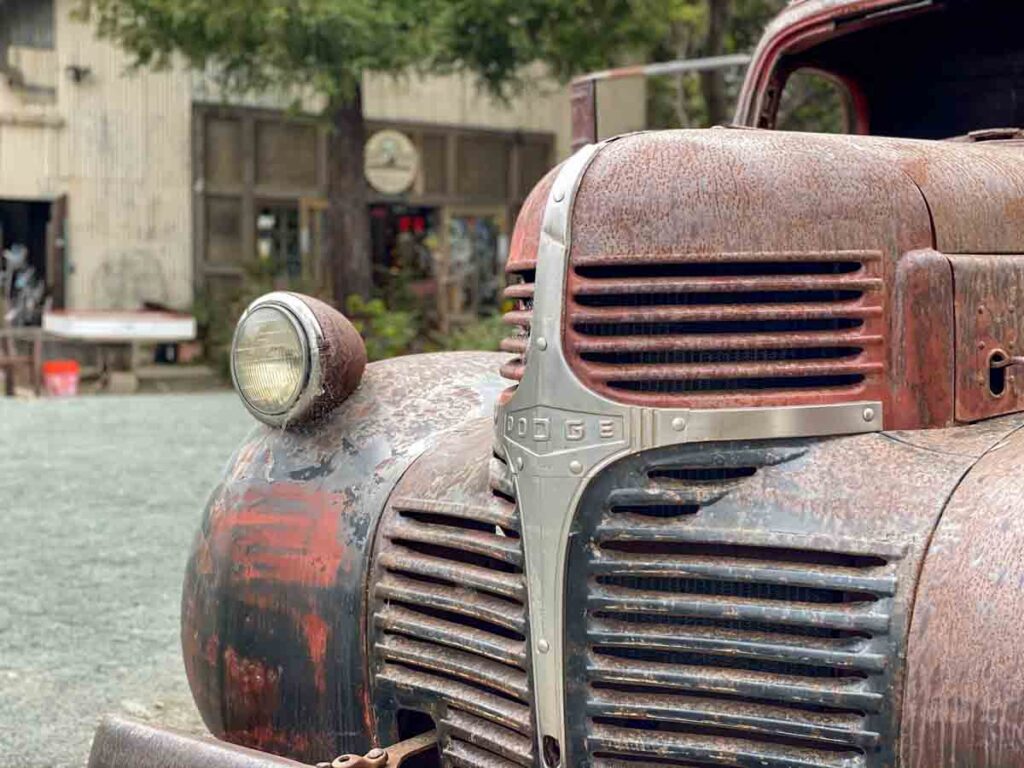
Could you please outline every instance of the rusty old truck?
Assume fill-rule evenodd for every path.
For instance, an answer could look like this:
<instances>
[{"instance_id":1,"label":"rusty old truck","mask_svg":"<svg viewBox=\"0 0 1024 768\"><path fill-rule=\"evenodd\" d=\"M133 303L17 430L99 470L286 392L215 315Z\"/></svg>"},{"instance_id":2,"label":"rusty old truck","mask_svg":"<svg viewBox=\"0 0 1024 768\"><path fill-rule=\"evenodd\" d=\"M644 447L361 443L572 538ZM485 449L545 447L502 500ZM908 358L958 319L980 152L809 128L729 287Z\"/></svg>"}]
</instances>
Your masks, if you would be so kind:
<instances>
[{"instance_id":1,"label":"rusty old truck","mask_svg":"<svg viewBox=\"0 0 1024 768\"><path fill-rule=\"evenodd\" d=\"M117 720L102 725L92 751L93 766L262 767L328 762L350 768L403 765L460 768L1011 768L1024 762L1024 133L1024 3L987 0L797 0L773 22L753 56L733 126L707 130L642 132L598 141L591 82L578 84L574 104L579 151L547 175L521 208L507 261L510 335L500 353L451 353L410 357L367 365L360 337L336 310L299 294L273 293L254 302L239 322L233 349L235 388L260 424L238 450L213 494L192 551L183 594L182 640L187 679L213 740L195 739ZM843 86L853 117L844 135L773 131L790 77L809 69Z\"/></svg>"}]
</instances>

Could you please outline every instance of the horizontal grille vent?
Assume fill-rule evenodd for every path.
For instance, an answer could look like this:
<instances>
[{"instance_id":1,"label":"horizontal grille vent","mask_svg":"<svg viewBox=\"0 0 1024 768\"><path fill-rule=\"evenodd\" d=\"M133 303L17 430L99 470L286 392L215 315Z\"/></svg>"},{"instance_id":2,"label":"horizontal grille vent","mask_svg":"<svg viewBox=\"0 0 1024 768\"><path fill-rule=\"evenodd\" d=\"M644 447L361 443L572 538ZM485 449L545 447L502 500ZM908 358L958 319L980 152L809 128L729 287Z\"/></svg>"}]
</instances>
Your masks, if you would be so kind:
<instances>
[{"instance_id":1,"label":"horizontal grille vent","mask_svg":"<svg viewBox=\"0 0 1024 768\"><path fill-rule=\"evenodd\" d=\"M508 469L502 460L494 457L488 474L493 493L486 506L399 498L391 502L382 521L372 599L376 690L392 697L389 712L405 708L429 711L440 731L444 764L469 768L498 768L533 765L533 733L527 638L526 589L517 509L507 497L512 488Z\"/></svg>"},{"instance_id":2,"label":"horizontal grille vent","mask_svg":"<svg viewBox=\"0 0 1024 768\"><path fill-rule=\"evenodd\" d=\"M884 375L883 282L878 251L819 253L657 254L642 256L573 256L567 291L566 354L575 371L588 386L614 399L644 405L703 407L726 398L735 406L764 406L836 401L853 398L877 399Z\"/></svg>"},{"instance_id":3,"label":"horizontal grille vent","mask_svg":"<svg viewBox=\"0 0 1024 768\"><path fill-rule=\"evenodd\" d=\"M879 765L889 701L890 674L888 652L892 600L896 592L896 555L840 546L808 548L807 537L758 532L727 520L731 494L749 491L766 467L800 458L800 447L694 451L678 459L633 457L631 466L597 479L582 501L570 555L568 605L586 605L580 619L569 618L568 717L578 719L581 736L576 748L590 766L757 766L761 768L867 768Z\"/></svg>"},{"instance_id":4,"label":"horizontal grille vent","mask_svg":"<svg viewBox=\"0 0 1024 768\"><path fill-rule=\"evenodd\" d=\"M504 298L513 302L513 309L504 315L504 321L514 327L514 333L501 341L500 350L517 355L501 368L501 376L521 382L525 371L525 363L532 319L535 284L535 269L531 268L508 272L509 285L505 289Z\"/></svg>"}]
</instances>

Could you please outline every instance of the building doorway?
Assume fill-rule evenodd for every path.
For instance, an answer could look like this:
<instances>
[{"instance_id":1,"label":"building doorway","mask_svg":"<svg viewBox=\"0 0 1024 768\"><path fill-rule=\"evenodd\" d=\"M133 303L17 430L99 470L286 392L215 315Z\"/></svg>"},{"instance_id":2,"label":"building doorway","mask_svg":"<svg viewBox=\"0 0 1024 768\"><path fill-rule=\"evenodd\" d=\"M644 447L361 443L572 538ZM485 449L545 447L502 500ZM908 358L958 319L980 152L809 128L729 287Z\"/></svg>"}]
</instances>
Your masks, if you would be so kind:
<instances>
[{"instance_id":1,"label":"building doorway","mask_svg":"<svg viewBox=\"0 0 1024 768\"><path fill-rule=\"evenodd\" d=\"M435 314L438 293L437 262L440 253L442 216L440 208L402 204L375 204L370 206L370 213L374 282L397 306L422 311L431 316Z\"/></svg>"},{"instance_id":2,"label":"building doorway","mask_svg":"<svg viewBox=\"0 0 1024 768\"><path fill-rule=\"evenodd\" d=\"M508 255L507 214L504 206L453 206L445 210L445 225L447 262L444 266L443 284L447 287L442 293L446 316L455 324L497 311L505 283L504 270Z\"/></svg>"},{"instance_id":3,"label":"building doorway","mask_svg":"<svg viewBox=\"0 0 1024 768\"><path fill-rule=\"evenodd\" d=\"M66 197L52 201L0 199L0 253L10 250L23 251L25 255L10 286L10 293L36 291L56 308L64 307L65 260L64 256L65 242ZM38 319L33 312L32 325ZM3 297L11 301L14 295Z\"/></svg>"}]
</instances>

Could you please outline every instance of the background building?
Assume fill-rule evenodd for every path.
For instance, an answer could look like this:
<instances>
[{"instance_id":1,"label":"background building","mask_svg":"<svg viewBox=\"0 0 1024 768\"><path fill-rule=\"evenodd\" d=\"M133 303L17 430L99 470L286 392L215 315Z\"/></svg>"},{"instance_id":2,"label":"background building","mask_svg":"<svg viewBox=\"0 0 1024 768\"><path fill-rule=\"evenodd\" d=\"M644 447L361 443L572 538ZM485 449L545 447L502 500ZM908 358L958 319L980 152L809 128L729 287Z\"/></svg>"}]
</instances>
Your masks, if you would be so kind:
<instances>
[{"instance_id":1,"label":"background building","mask_svg":"<svg viewBox=\"0 0 1024 768\"><path fill-rule=\"evenodd\" d=\"M291 99L265 94L226 102L210 79L183 68L133 72L120 48L96 38L91 27L71 18L74 0L0 0L0 239L4 248L15 242L27 244L34 267L44 276L56 306L78 309L136 309L148 302L188 311L199 292L239 278L250 260L269 253L285 264L290 275L317 276L325 186L325 127L286 108ZM500 104L482 94L467 76L390 78L370 76L363 85L370 131L397 130L413 149L416 168L406 188L399 192L371 188L375 260L384 266L404 235L448 250L454 260L473 258L500 260L514 216L533 183L569 150L569 106L566 88L542 79L512 103ZM618 103L613 114L642 120L642 95L626 110Z\"/></svg>"}]
</instances>

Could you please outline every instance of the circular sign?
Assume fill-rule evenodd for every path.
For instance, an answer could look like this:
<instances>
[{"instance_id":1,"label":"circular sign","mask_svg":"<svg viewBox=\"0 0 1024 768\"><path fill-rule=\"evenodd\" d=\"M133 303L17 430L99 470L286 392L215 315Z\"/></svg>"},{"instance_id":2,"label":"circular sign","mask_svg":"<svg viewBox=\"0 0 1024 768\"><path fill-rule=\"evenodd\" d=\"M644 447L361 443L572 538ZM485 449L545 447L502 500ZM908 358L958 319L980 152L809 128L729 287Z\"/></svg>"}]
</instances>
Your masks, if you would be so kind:
<instances>
[{"instance_id":1,"label":"circular sign","mask_svg":"<svg viewBox=\"0 0 1024 768\"><path fill-rule=\"evenodd\" d=\"M419 153L410 138L403 133L393 130L382 130L370 136L365 148L365 176L372 187L380 193L393 195L405 192L414 184L419 168Z\"/></svg>"}]
</instances>

